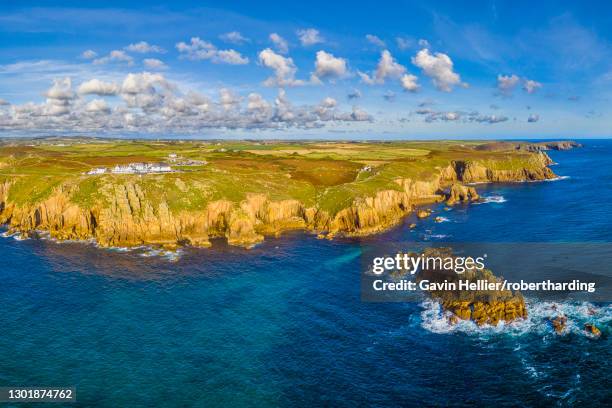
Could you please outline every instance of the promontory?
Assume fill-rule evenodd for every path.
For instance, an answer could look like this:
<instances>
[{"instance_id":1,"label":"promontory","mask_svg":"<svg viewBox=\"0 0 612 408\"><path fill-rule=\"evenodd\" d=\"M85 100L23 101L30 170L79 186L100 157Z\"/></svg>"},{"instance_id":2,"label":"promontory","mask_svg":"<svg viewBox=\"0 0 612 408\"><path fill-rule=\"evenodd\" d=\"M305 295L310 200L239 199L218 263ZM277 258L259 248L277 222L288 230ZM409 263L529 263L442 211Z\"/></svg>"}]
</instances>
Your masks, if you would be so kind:
<instances>
[{"instance_id":1,"label":"promontory","mask_svg":"<svg viewBox=\"0 0 612 408\"><path fill-rule=\"evenodd\" d=\"M79 240L94 239L101 246L133 246L146 244L173 247L181 245L208 247L212 238L225 238L229 244L249 247L269 236L291 229L307 230L325 237L367 235L385 230L422 205L446 200L455 205L479 198L471 183L492 182L515 182L550 179L556 176L549 167L552 161L543 150L550 148L569 148L572 144L532 144L523 142L427 141L394 142L252 141L179 141L117 140L90 138L44 138L36 139L3 140L0 146L0 222L12 232L30 235L46 233L59 240L75 239Z\"/></svg>"}]
</instances>

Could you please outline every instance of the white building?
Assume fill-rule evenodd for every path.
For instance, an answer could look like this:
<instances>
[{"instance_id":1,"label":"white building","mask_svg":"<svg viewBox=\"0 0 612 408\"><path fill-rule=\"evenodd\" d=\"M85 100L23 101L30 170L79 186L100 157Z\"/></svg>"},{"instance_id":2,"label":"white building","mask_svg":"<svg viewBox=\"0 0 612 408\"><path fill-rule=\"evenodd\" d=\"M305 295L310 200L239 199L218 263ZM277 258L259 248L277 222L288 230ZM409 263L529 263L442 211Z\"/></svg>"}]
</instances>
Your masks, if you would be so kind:
<instances>
[{"instance_id":1,"label":"white building","mask_svg":"<svg viewBox=\"0 0 612 408\"><path fill-rule=\"evenodd\" d=\"M118 174L139 174L156 173L173 172L170 166L166 164L162 163L130 163L130 164L121 166L117 164L111 171L111 173Z\"/></svg>"},{"instance_id":2,"label":"white building","mask_svg":"<svg viewBox=\"0 0 612 408\"><path fill-rule=\"evenodd\" d=\"M106 168L95 168L86 173L89 175L93 175L102 174L106 173Z\"/></svg>"}]
</instances>

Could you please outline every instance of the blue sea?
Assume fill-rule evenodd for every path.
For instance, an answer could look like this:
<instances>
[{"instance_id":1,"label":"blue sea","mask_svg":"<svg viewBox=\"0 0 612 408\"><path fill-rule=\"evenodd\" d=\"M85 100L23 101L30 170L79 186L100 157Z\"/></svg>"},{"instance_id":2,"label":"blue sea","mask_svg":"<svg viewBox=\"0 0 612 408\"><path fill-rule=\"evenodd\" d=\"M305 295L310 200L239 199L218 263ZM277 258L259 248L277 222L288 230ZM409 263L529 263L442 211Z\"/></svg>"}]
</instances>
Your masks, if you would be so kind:
<instances>
[{"instance_id":1,"label":"blue sea","mask_svg":"<svg viewBox=\"0 0 612 408\"><path fill-rule=\"evenodd\" d=\"M482 242L579 242L608 243L612 241L612 141L587 140L583 149L549 153L557 163L552 169L561 177L558 181L476 186L486 202L444 210L443 205L432 207L446 222L422 221L414 231L407 228L412 219L384 234L363 239L319 240L308 234L290 233L247 251L216 242L212 249L186 249L179 253L99 249L89 244L0 238L0 386L76 386L77 406L126 407L309 406L609 406L612 400L611 305L584 301L558 301L528 300L529 317L525 322L484 329L467 322L450 327L437 306L425 298L416 302L362 302L360 280L364 253L372 246L412 239L427 242L447 240ZM554 307L569 317L568 334L556 336L545 319ZM581 326L592 321L604 332L599 340L586 336Z\"/></svg>"}]
</instances>

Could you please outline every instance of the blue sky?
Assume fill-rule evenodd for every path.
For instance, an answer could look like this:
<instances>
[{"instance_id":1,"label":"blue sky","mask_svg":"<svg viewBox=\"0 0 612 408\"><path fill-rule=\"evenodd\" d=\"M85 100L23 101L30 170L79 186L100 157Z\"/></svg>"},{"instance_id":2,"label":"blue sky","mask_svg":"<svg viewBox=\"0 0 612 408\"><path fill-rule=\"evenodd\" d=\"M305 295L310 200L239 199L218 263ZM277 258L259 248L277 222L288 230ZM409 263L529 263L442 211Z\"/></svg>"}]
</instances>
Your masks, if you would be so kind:
<instances>
[{"instance_id":1,"label":"blue sky","mask_svg":"<svg viewBox=\"0 0 612 408\"><path fill-rule=\"evenodd\" d=\"M368 3L322 2L177 2L167 3L135 2L11 2L2 2L0 17L0 135L60 133L242 137L378 137L382 138L533 137L609 137L612 89L611 6L608 2L461 2L401 1Z\"/></svg>"}]
</instances>

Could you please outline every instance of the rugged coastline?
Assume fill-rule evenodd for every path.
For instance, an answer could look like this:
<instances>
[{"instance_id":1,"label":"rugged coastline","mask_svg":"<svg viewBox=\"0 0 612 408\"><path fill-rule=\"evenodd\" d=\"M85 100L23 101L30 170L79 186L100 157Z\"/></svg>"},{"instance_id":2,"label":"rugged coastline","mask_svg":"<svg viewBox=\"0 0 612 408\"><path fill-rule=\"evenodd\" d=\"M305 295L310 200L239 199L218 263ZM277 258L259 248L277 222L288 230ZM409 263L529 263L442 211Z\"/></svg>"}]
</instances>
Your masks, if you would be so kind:
<instances>
[{"instance_id":1,"label":"rugged coastline","mask_svg":"<svg viewBox=\"0 0 612 408\"><path fill-rule=\"evenodd\" d=\"M186 180L182 174L119 176L110 175L84 176L80 173L49 181L55 183L45 193L16 198L25 167L15 154L2 161L2 169L7 169L12 161L16 163L12 172L3 173L0 185L0 223L5 224L10 231L32 236L38 231L44 231L57 240L95 240L101 247L118 246L158 245L169 249L184 245L208 247L212 238L225 238L230 245L249 247L263 241L265 236L276 235L291 229L307 230L328 238L339 236L361 236L381 232L396 224L420 206L447 200L449 205L479 199L475 188L467 185L473 183L534 181L556 178L549 166L553 162L540 148L532 151L514 147L483 156L478 150L487 147L486 143L468 147L452 145L439 153L428 145L427 155L401 156L380 164L373 171L366 167L356 170L355 180L322 187L315 185L315 192L310 196L276 198L277 194L259 191L247 184L236 184L244 196L237 199L229 195L199 200L198 194L211 196L204 185L207 180ZM218 159L220 148L216 148L206 159L223 165L231 159L251 163L254 159L252 153L226 154ZM346 154L348 164L361 164L365 161L352 159L354 146L334 146L333 155ZM178 209L173 200L182 200L185 196L193 196L197 204ZM330 208L328 195L343 193ZM178 194L172 197L165 188L169 181ZM306 162L313 149L307 145L308 153L297 159ZM287 185L299 172L289 173ZM85 196L93 180L95 189ZM28 152L24 160L31 160L32 153ZM380 154L398 151L394 147ZM283 156L297 156L293 153L283 152ZM224 177L229 172L220 166ZM416 147L408 143L409 148L416 151ZM286 186L274 187L281 191ZM334 166L340 159L334 158Z\"/></svg>"}]
</instances>

